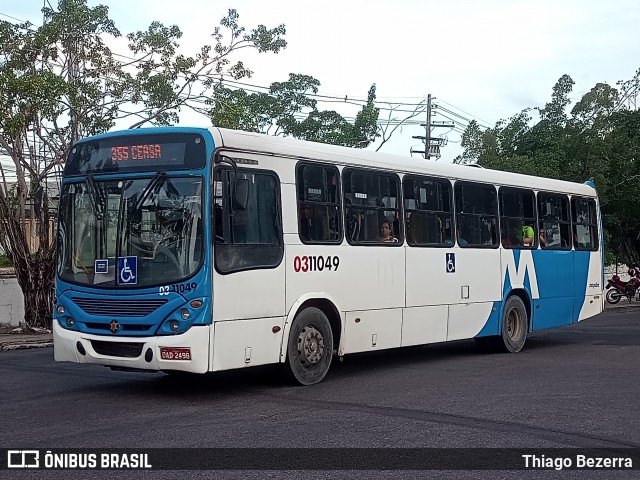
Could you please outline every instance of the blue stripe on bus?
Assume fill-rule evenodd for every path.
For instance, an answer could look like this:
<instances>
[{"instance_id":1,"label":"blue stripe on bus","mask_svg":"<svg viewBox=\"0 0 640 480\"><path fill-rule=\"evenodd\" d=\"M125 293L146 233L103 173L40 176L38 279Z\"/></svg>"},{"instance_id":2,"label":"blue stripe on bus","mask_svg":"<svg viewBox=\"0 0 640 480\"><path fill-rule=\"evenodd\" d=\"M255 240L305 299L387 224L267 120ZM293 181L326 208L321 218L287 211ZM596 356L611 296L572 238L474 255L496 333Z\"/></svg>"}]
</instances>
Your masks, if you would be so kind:
<instances>
[{"instance_id":1,"label":"blue stripe on bus","mask_svg":"<svg viewBox=\"0 0 640 480\"><path fill-rule=\"evenodd\" d=\"M534 250L532 253L539 298L534 299L532 293L530 271L526 270L524 278L524 289L531 302L531 330L538 330L551 328L577 322L584 303L587 286L590 258L592 251L560 251ZM500 334L503 305L512 290L510 275L508 269L505 274L502 302L494 302L492 310L484 326L476 336L480 337ZM514 256L515 264L519 266L521 250L510 250Z\"/></svg>"}]
</instances>

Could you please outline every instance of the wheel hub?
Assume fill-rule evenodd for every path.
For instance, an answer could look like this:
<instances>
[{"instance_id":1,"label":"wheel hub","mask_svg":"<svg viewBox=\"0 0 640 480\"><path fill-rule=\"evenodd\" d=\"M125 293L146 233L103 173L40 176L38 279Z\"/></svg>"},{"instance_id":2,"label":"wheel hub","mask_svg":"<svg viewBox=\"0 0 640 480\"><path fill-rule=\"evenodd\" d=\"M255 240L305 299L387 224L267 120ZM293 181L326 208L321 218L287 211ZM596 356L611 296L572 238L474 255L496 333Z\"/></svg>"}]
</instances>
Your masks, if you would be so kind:
<instances>
[{"instance_id":1,"label":"wheel hub","mask_svg":"<svg viewBox=\"0 0 640 480\"><path fill-rule=\"evenodd\" d=\"M514 310L510 311L508 315L507 324L507 333L511 339L515 339L519 336L521 327L520 316L518 312L514 309Z\"/></svg>"},{"instance_id":2,"label":"wheel hub","mask_svg":"<svg viewBox=\"0 0 640 480\"><path fill-rule=\"evenodd\" d=\"M319 362L323 355L324 349L324 340L322 334L315 328L311 326L305 326L301 331L298 340L298 352L303 365L307 363L312 364Z\"/></svg>"}]
</instances>

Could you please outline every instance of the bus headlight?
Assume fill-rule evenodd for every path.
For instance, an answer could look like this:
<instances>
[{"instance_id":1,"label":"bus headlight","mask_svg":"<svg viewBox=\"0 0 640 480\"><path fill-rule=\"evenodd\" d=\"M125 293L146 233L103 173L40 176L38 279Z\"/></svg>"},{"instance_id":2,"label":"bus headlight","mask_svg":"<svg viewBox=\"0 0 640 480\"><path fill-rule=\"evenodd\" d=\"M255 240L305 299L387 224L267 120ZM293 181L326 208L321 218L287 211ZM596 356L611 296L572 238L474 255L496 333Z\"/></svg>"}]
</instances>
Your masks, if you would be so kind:
<instances>
[{"instance_id":1,"label":"bus headlight","mask_svg":"<svg viewBox=\"0 0 640 480\"><path fill-rule=\"evenodd\" d=\"M176 331L179 329L180 325L178 321L174 319L169 322L169 326L171 330L175 332Z\"/></svg>"},{"instance_id":2,"label":"bus headlight","mask_svg":"<svg viewBox=\"0 0 640 480\"><path fill-rule=\"evenodd\" d=\"M188 309L184 308L181 311L181 315L182 319L187 320L190 318L190 312Z\"/></svg>"},{"instance_id":3,"label":"bus headlight","mask_svg":"<svg viewBox=\"0 0 640 480\"><path fill-rule=\"evenodd\" d=\"M64 306L60 305L58 305L57 308L57 312L60 316L61 315L65 313L65 309Z\"/></svg>"},{"instance_id":4,"label":"bus headlight","mask_svg":"<svg viewBox=\"0 0 640 480\"><path fill-rule=\"evenodd\" d=\"M75 326L75 321L72 317L68 317L66 320L66 323L69 328L73 328L74 324Z\"/></svg>"}]
</instances>

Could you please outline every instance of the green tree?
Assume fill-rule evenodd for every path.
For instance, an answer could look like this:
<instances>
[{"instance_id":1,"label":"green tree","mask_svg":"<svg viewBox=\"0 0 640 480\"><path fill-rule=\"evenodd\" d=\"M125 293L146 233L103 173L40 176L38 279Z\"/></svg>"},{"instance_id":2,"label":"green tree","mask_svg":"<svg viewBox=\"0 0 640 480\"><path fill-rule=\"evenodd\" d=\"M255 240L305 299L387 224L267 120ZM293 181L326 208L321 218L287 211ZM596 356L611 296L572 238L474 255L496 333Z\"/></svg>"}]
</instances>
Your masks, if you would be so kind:
<instances>
[{"instance_id":1,"label":"green tree","mask_svg":"<svg viewBox=\"0 0 640 480\"><path fill-rule=\"evenodd\" d=\"M565 124L567 119L566 110L567 107L570 103L569 95L571 92L575 83L570 76L565 74L557 82L553 88L552 98L550 102L546 104L544 108L538 108L541 122L547 121L552 124L560 126Z\"/></svg>"},{"instance_id":2,"label":"green tree","mask_svg":"<svg viewBox=\"0 0 640 480\"><path fill-rule=\"evenodd\" d=\"M225 73L237 79L250 76L252 72L240 61L232 62L235 52L244 48L276 53L286 46L284 24L269 30L262 24L249 31L238 24L238 13L231 9L212 33L214 44L202 46L192 57L178 54L179 40L182 34L178 27L153 22L148 29L127 35L130 52L125 56L115 54L107 45L107 39L122 36L110 18L107 6L88 7L86 0L60 0L56 8L43 8L44 24L37 28L29 23L15 24L0 20L0 148L13 164L8 170L0 164L0 246L13 262L19 284L25 297L25 323L30 327L51 326L55 250L49 194L51 176L64 163L71 145L80 137L103 132L124 121L135 127L145 124L166 125L176 121L181 108L197 108L211 93L216 78Z\"/></svg>"},{"instance_id":3,"label":"green tree","mask_svg":"<svg viewBox=\"0 0 640 480\"><path fill-rule=\"evenodd\" d=\"M597 84L578 101L568 113L570 102L569 98L574 82L568 75L563 75L554 86L551 101L542 108L537 108L540 118L533 123L527 109L506 121L502 120L493 128L482 131L475 121L471 123L462 136L463 154L455 160L458 164L476 162L484 167L578 182L594 179L600 196L608 257L615 256L621 262L638 262L640 258L640 205L637 201L640 191L640 110L631 111L624 108L623 101L632 94L640 76L640 69L631 81L619 82L622 91L602 83Z\"/></svg>"},{"instance_id":4,"label":"green tree","mask_svg":"<svg viewBox=\"0 0 640 480\"><path fill-rule=\"evenodd\" d=\"M375 106L376 88L373 84L368 92L367 100L351 123L338 113L332 110L318 110L316 96L321 82L311 76L291 73L287 82L273 82L266 93L248 93L242 89L232 89L220 84L216 86L209 115L213 124L217 126L273 135L288 136L300 139L358 148L366 148L379 135L377 121L380 110Z\"/></svg>"},{"instance_id":5,"label":"green tree","mask_svg":"<svg viewBox=\"0 0 640 480\"><path fill-rule=\"evenodd\" d=\"M640 263L640 203L638 199L640 195L640 111L620 110L611 116L610 122L613 127L605 139L606 145L601 149L602 153L593 164L602 165L596 181L602 186L600 189L604 222L610 249L621 263Z\"/></svg>"}]
</instances>

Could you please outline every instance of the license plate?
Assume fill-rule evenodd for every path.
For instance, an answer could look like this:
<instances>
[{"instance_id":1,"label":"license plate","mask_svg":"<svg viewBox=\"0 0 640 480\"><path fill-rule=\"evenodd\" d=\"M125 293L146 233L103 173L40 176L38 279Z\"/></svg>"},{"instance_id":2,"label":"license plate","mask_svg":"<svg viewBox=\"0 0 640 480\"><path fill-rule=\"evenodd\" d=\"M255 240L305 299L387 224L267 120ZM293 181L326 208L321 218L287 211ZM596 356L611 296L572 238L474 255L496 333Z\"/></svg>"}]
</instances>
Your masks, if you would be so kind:
<instances>
[{"instance_id":1,"label":"license plate","mask_svg":"<svg viewBox=\"0 0 640 480\"><path fill-rule=\"evenodd\" d=\"M182 360L191 361L191 355L190 348L184 347L160 347L160 356L162 360Z\"/></svg>"}]
</instances>

